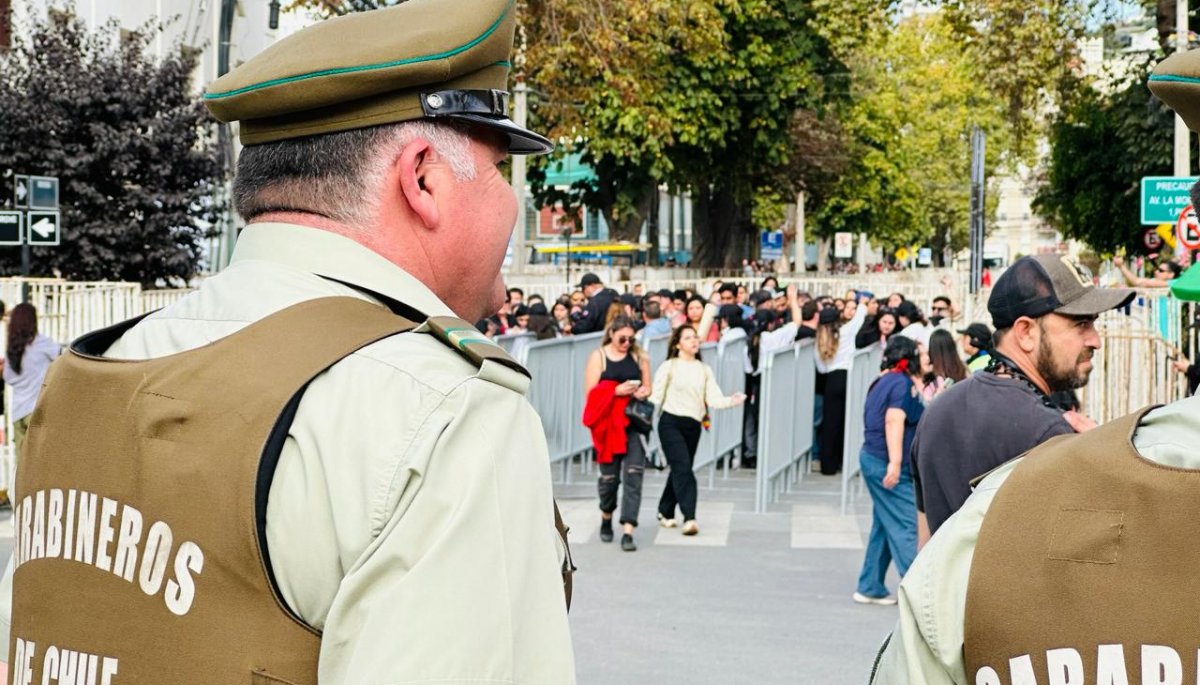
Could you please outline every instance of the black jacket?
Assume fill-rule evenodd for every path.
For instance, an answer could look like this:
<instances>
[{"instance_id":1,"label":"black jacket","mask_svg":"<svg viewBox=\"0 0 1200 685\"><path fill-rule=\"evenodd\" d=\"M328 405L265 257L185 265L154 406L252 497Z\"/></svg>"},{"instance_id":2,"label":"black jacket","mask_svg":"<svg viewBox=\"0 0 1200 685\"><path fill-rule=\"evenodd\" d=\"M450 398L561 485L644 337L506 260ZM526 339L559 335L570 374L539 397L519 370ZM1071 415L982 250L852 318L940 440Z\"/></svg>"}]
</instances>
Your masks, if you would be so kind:
<instances>
[{"instance_id":1,"label":"black jacket","mask_svg":"<svg viewBox=\"0 0 1200 685\"><path fill-rule=\"evenodd\" d=\"M572 325L572 334L581 334L598 332L604 329L607 314L609 309L618 296L617 292L606 287L593 296L583 310L581 318Z\"/></svg>"}]
</instances>

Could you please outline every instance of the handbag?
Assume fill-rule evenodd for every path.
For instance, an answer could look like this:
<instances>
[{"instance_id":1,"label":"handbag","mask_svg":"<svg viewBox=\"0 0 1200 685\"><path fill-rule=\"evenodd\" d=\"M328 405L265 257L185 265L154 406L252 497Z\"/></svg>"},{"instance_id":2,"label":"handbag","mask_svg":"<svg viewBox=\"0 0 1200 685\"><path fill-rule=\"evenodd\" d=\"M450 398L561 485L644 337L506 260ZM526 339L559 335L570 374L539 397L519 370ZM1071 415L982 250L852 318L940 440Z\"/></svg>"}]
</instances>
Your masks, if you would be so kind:
<instances>
[{"instance_id":1,"label":"handbag","mask_svg":"<svg viewBox=\"0 0 1200 685\"><path fill-rule=\"evenodd\" d=\"M655 405L647 400L632 398L627 405L625 410L625 414L631 426L640 434L647 435L651 433L653 428L653 419L655 412Z\"/></svg>"}]
</instances>

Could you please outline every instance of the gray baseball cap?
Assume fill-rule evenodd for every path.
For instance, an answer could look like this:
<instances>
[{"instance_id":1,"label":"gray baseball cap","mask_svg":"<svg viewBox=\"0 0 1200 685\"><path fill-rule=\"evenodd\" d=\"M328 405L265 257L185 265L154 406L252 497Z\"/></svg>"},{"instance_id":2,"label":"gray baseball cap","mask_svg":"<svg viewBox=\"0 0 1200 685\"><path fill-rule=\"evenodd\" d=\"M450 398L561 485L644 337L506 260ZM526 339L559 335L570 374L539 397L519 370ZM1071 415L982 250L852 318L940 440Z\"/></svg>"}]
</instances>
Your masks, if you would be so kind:
<instances>
[{"instance_id":1,"label":"gray baseball cap","mask_svg":"<svg viewBox=\"0 0 1200 685\"><path fill-rule=\"evenodd\" d=\"M1131 289L1098 288L1089 269L1064 255L1037 255L1020 258L998 279L989 298L988 309L996 329L1007 329L1021 316L1037 318L1052 312L1069 316L1092 316L1127 305L1137 294Z\"/></svg>"}]
</instances>

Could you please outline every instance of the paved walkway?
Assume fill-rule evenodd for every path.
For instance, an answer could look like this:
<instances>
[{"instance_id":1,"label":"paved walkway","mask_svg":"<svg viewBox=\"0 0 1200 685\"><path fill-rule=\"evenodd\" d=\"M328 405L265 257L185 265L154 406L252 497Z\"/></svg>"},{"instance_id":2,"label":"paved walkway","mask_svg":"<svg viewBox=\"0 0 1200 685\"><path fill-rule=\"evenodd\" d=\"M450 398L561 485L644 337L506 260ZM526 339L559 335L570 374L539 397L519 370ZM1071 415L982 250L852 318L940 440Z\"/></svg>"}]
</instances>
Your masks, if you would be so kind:
<instances>
[{"instance_id":1,"label":"paved walkway","mask_svg":"<svg viewBox=\"0 0 1200 685\"><path fill-rule=\"evenodd\" d=\"M764 514L754 514L754 471L734 471L727 480L718 474L715 490L704 489L707 479L702 476L697 520L702 532L692 539L656 525L655 507L666 477L653 471L646 478L637 553L623 553L617 543L605 544L598 541L598 513L594 477L574 471L574 483L555 486L571 533L578 572L571 619L580 685L648 684L858 685L866 683L877 649L895 624L896 608L858 605L851 601L870 524L870 499L863 493L845 517L840 514L840 479L808 474L795 493L785 495Z\"/></svg>"}]
</instances>

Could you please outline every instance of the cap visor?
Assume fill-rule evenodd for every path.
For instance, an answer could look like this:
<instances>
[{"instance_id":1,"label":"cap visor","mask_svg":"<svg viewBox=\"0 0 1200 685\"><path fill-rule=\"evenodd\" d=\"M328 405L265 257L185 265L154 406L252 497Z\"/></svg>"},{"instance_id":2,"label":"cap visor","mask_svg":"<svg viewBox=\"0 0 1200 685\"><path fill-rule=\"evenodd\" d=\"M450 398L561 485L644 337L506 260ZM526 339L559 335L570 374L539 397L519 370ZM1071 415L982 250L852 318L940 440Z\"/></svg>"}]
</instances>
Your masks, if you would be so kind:
<instances>
[{"instance_id":1,"label":"cap visor","mask_svg":"<svg viewBox=\"0 0 1200 685\"><path fill-rule=\"evenodd\" d=\"M1095 316L1107 311L1121 307L1129 303L1136 296L1136 292L1130 289L1096 288L1088 292L1083 296L1054 310L1055 313L1071 316Z\"/></svg>"},{"instance_id":2,"label":"cap visor","mask_svg":"<svg viewBox=\"0 0 1200 685\"><path fill-rule=\"evenodd\" d=\"M519 126L509 118L496 118L470 113L459 113L446 117L484 127L506 135L509 142L507 150L509 154L546 154L554 150L554 146L547 138Z\"/></svg>"}]
</instances>

